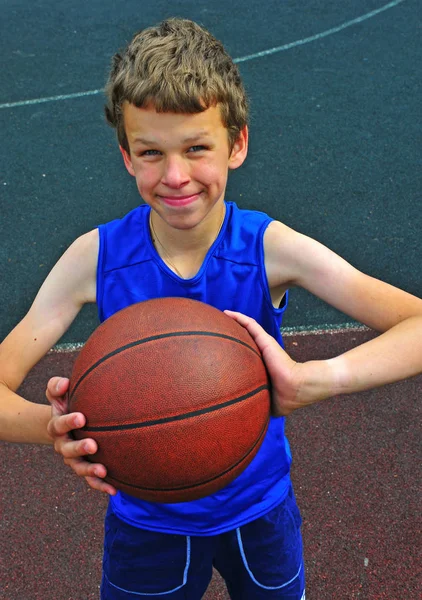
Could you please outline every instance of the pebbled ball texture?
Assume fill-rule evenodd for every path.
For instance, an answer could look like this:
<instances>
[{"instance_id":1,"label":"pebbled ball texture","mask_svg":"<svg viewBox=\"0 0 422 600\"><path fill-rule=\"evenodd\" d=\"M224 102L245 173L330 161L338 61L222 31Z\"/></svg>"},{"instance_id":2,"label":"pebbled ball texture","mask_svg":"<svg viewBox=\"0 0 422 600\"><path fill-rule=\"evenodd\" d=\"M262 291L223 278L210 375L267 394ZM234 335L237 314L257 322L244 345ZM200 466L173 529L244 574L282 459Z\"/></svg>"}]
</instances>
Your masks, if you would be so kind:
<instances>
[{"instance_id":1,"label":"pebbled ball texture","mask_svg":"<svg viewBox=\"0 0 422 600\"><path fill-rule=\"evenodd\" d=\"M218 309L197 301L183 298L162 298L134 304L114 314L95 330L77 357L71 377L69 392L69 411L81 411L87 418L86 426L73 432L75 439L91 437L98 441L99 451L88 458L107 467L107 481L124 492L149 501L170 503L194 500L214 493L228 484L240 474L256 455L268 427L270 411L270 394L267 373L258 348L246 329Z\"/></svg>"}]
</instances>

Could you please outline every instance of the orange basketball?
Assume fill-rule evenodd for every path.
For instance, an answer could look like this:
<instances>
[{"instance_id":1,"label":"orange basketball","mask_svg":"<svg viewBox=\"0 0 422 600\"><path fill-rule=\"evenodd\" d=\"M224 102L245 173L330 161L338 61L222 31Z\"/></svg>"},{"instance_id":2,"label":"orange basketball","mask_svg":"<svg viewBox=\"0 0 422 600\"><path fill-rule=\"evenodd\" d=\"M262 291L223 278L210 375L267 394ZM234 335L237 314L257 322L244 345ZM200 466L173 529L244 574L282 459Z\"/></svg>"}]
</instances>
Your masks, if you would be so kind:
<instances>
[{"instance_id":1,"label":"orange basketball","mask_svg":"<svg viewBox=\"0 0 422 600\"><path fill-rule=\"evenodd\" d=\"M170 503L194 500L214 493L234 480L253 459L263 440L269 423L270 395L267 373L258 348L246 329L217 309L195 300L168 297L134 304L114 314L95 330L77 357L72 373L69 391L69 411L81 411L87 418L86 426L73 432L75 439L93 437L98 443L98 452L88 458L107 467L107 481L124 492L149 501Z\"/></svg>"}]
</instances>

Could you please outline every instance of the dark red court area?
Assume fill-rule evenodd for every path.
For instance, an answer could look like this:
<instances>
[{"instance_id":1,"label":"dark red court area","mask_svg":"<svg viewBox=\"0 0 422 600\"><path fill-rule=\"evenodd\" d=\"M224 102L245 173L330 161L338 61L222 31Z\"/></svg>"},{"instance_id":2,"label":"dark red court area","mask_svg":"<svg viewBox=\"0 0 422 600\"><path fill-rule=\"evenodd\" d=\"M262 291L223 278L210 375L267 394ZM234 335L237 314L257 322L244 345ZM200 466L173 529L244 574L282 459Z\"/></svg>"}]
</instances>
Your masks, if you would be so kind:
<instances>
[{"instance_id":1,"label":"dark red court area","mask_svg":"<svg viewBox=\"0 0 422 600\"><path fill-rule=\"evenodd\" d=\"M419 434L420 410L418 403L422 390L422 377L379 389L347 397L339 397L297 412L288 418L288 434L294 457L293 480L303 519L307 581L307 600L401 600L420 597L421 585L418 552L420 545L420 443ZM49 447L25 446L2 443L0 447L2 470L0 569L1 588L0 597L5 600L98 600L101 572L102 528L107 499L73 475ZM285 336L287 349L298 361L333 356L373 336L368 330L354 329ZM29 376L21 392L33 401L42 402L47 379L54 374L69 374L75 352L51 352ZM224 584L216 573L205 597L209 600L228 599Z\"/></svg>"}]
</instances>

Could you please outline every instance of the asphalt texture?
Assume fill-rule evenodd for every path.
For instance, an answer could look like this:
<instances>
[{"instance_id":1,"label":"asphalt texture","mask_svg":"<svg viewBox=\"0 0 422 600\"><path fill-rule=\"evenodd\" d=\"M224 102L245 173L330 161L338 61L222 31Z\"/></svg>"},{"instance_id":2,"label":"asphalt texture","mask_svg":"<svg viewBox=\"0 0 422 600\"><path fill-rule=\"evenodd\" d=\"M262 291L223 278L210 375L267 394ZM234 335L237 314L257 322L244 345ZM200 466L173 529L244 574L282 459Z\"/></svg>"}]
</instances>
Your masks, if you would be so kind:
<instances>
[{"instance_id":1,"label":"asphalt texture","mask_svg":"<svg viewBox=\"0 0 422 600\"><path fill-rule=\"evenodd\" d=\"M79 235L103 222L119 217L142 201L122 164L114 133L104 122L102 91L112 55L129 41L135 31L173 15L197 20L221 40L239 65L251 102L250 151L246 163L230 176L226 197L246 208L260 209L335 250L358 268L421 297L421 113L420 109L421 15L419 0L358 0L339 3L331 0L308 0L304 3L270 0L264 3L242 0L203 2L158 0L153 3L69 0L51 1L13 0L2 4L0 47L0 266L0 341L25 314L44 278L68 245ZM308 600L398 600L421 597L418 552L420 545L420 415L421 377L347 398L337 398L291 415L287 424L294 457L293 478L303 518ZM101 570L102 524L106 500L65 469L51 448L1 443L0 598L4 600L88 600L97 598ZM351 319L302 291L292 290L284 324L288 329L287 348L298 360L329 357L373 335L365 330L335 329ZM53 351L30 373L20 392L30 399L42 403L47 378L69 373L75 352ZM95 307L86 308L60 342L83 343L98 324ZM205 600L227 599L226 589L216 573Z\"/></svg>"}]
</instances>

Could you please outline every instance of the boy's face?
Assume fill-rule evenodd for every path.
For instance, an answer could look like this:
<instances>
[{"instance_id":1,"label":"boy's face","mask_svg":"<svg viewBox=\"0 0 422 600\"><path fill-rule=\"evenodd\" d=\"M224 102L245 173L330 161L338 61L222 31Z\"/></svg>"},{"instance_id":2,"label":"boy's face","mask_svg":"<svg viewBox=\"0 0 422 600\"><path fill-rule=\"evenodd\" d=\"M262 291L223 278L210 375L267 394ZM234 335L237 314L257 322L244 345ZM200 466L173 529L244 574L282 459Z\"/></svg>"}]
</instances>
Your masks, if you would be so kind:
<instances>
[{"instance_id":1,"label":"boy's face","mask_svg":"<svg viewBox=\"0 0 422 600\"><path fill-rule=\"evenodd\" d=\"M169 225L178 229L191 228L198 224L210 214L214 207L223 202L229 169L235 169L243 163L247 153L248 132L246 126L230 152L228 133L221 120L219 106L213 106L201 113L193 114L157 113L153 106L138 108L127 102L123 108L124 124L130 152L121 149L126 168L136 179L138 189L141 196L164 220Z\"/></svg>"}]
</instances>

